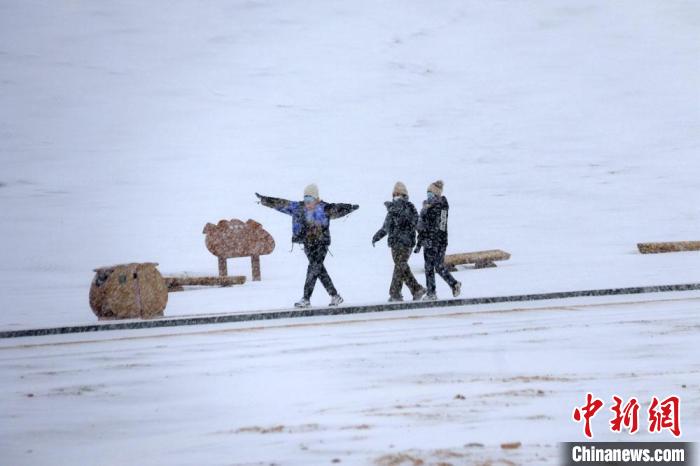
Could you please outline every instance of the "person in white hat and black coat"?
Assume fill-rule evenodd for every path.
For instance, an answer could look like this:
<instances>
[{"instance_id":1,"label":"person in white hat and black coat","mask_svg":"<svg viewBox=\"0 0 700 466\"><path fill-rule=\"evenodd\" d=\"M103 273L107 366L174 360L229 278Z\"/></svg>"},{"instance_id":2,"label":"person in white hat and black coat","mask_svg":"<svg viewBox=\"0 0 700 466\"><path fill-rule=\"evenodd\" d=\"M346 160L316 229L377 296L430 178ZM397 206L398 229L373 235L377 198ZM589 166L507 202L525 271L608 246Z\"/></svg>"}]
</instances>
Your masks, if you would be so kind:
<instances>
[{"instance_id":1,"label":"person in white hat and black coat","mask_svg":"<svg viewBox=\"0 0 700 466\"><path fill-rule=\"evenodd\" d=\"M446 198L442 195L444 183L439 179L427 187L427 198L423 204L418 225L418 243L414 252L418 253L422 246L424 253L427 293L425 300L437 300L436 292L435 271L445 280L452 290L453 296L458 297L461 291L461 283L455 279L444 264L445 253L448 243L448 219L449 205Z\"/></svg>"},{"instance_id":2,"label":"person in white hat and black coat","mask_svg":"<svg viewBox=\"0 0 700 466\"><path fill-rule=\"evenodd\" d=\"M419 300L426 294L426 289L419 284L409 267L408 263L412 250L416 243L416 228L418 221L418 214L414 205L410 202L406 186L400 181L395 184L392 194L392 201L386 202L387 212L383 225L372 238L372 246L388 234L388 245L391 249L394 266L393 274L389 292L389 302L403 301L402 289L403 283L410 289L414 300Z\"/></svg>"},{"instance_id":3,"label":"person in white hat and black coat","mask_svg":"<svg viewBox=\"0 0 700 466\"><path fill-rule=\"evenodd\" d=\"M324 261L331 243L329 224L331 219L335 219L345 216L359 208L357 204L330 203L320 200L318 188L315 184L310 184L305 188L303 201L293 201L256 194L261 204L292 216L292 242L303 244L304 250L309 262L302 299L295 304L296 307L309 307L311 298L317 279L321 281L331 298L330 306L336 306L343 302L343 298L338 294L324 265Z\"/></svg>"}]
</instances>

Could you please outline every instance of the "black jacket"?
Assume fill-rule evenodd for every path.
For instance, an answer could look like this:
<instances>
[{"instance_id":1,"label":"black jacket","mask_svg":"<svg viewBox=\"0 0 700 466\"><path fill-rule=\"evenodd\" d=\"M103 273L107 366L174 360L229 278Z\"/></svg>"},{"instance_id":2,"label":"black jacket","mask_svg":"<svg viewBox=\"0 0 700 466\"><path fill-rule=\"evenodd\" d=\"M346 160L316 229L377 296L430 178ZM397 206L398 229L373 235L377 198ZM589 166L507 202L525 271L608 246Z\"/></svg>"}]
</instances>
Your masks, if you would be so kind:
<instances>
[{"instance_id":1,"label":"black jacket","mask_svg":"<svg viewBox=\"0 0 700 466\"><path fill-rule=\"evenodd\" d=\"M313 245L319 244L330 245L331 241L329 226L330 220L342 217L360 208L356 205L337 203L327 203L323 201L319 201L315 208L309 212L302 201L293 201L260 195L256 193L262 205L292 216L292 242Z\"/></svg>"},{"instance_id":2,"label":"black jacket","mask_svg":"<svg viewBox=\"0 0 700 466\"><path fill-rule=\"evenodd\" d=\"M448 246L448 220L449 206L446 197L442 196L430 202L425 200L422 208L418 225L418 243L423 247L427 249L438 249Z\"/></svg>"},{"instance_id":3,"label":"black jacket","mask_svg":"<svg viewBox=\"0 0 700 466\"><path fill-rule=\"evenodd\" d=\"M402 247L412 248L416 242L416 228L418 221L418 214L415 207L408 199L400 198L401 199L386 202L387 212L383 226L376 233L373 238L373 242L381 240L384 236L388 235L388 246L392 248L399 246Z\"/></svg>"}]
</instances>

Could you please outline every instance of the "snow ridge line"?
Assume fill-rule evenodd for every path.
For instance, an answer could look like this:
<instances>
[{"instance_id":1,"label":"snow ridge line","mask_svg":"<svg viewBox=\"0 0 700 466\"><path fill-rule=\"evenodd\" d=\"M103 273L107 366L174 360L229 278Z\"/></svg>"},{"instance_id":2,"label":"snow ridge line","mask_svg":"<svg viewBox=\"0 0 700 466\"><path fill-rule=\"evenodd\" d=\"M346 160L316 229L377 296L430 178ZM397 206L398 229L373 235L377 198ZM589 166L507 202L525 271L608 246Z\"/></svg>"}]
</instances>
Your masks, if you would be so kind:
<instances>
[{"instance_id":1,"label":"snow ridge line","mask_svg":"<svg viewBox=\"0 0 700 466\"><path fill-rule=\"evenodd\" d=\"M216 324L294 318L393 311L490 304L498 303L532 301L602 296L623 295L700 290L700 283L631 287L558 292L489 297L453 299L430 301L415 301L366 305L261 311L249 313L237 313L152 319L135 321L30 329L0 331L0 339L105 331Z\"/></svg>"}]
</instances>

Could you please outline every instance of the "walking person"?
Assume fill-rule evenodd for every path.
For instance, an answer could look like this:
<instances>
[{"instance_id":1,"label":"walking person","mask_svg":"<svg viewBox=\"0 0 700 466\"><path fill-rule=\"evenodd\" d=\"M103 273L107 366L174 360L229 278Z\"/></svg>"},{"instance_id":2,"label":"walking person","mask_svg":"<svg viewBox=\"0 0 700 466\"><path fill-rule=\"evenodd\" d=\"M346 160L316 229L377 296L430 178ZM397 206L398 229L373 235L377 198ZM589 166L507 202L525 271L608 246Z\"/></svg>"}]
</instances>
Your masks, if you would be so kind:
<instances>
[{"instance_id":1,"label":"walking person","mask_svg":"<svg viewBox=\"0 0 700 466\"><path fill-rule=\"evenodd\" d=\"M426 294L426 289L419 284L410 269L408 262L412 250L416 243L416 229L418 221L418 214L414 205L410 202L406 186L400 181L395 184L392 194L392 201L386 202L387 212L383 225L375 234L372 239L373 246L384 237L388 235L387 243L390 248L394 264L393 274L389 292L389 302L403 301L402 287L405 283L411 292L414 300L419 300Z\"/></svg>"},{"instance_id":2,"label":"walking person","mask_svg":"<svg viewBox=\"0 0 700 466\"><path fill-rule=\"evenodd\" d=\"M414 252L418 253L422 246L424 253L427 293L425 300L436 300L435 271L439 274L451 288L454 297L459 296L461 289L461 283L455 279L444 264L445 253L448 243L448 220L449 204L443 194L443 181L439 180L430 184L427 189L427 198L423 205L418 224L418 243Z\"/></svg>"},{"instance_id":3,"label":"walking person","mask_svg":"<svg viewBox=\"0 0 700 466\"><path fill-rule=\"evenodd\" d=\"M310 184L305 188L303 201L293 201L256 194L263 206L269 207L292 216L292 243L303 243L303 248L309 262L304 287L302 299L295 303L295 307L305 308L310 306L310 301L317 280L320 280L331 298L330 306L336 306L342 303L343 299L338 293L324 265L324 261L331 243L331 239L329 226L330 220L340 218L358 209L358 205L338 203L328 203L320 199L318 188L315 184Z\"/></svg>"}]
</instances>

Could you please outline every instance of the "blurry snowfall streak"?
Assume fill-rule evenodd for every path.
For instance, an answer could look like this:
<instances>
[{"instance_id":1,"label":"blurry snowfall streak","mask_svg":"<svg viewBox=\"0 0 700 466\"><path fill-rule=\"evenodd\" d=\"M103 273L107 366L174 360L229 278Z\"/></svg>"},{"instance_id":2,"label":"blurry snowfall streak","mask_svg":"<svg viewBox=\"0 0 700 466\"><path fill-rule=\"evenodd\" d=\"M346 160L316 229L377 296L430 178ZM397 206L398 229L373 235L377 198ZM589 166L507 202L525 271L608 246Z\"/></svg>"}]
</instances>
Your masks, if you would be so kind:
<instances>
[{"instance_id":1,"label":"blurry snowfall streak","mask_svg":"<svg viewBox=\"0 0 700 466\"><path fill-rule=\"evenodd\" d=\"M157 269L157 263L131 263L94 269L96 273L90 289L89 299L92 310L99 319L148 318L162 316L168 300L167 287L163 278Z\"/></svg>"},{"instance_id":2,"label":"blurry snowfall streak","mask_svg":"<svg viewBox=\"0 0 700 466\"><path fill-rule=\"evenodd\" d=\"M215 225L208 222L202 231L206 236L205 241L207 249L219 259L219 276L228 276L226 259L251 256L252 277L255 282L261 280L259 256L269 254L275 249L275 242L270 233L263 229L261 224L251 219L246 222L237 219L221 220Z\"/></svg>"}]
</instances>

